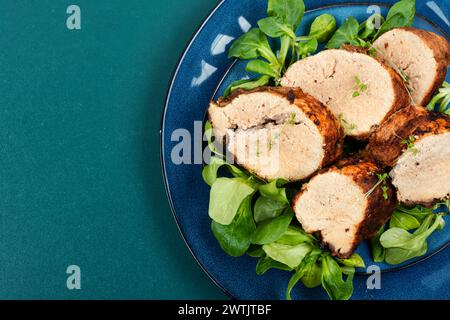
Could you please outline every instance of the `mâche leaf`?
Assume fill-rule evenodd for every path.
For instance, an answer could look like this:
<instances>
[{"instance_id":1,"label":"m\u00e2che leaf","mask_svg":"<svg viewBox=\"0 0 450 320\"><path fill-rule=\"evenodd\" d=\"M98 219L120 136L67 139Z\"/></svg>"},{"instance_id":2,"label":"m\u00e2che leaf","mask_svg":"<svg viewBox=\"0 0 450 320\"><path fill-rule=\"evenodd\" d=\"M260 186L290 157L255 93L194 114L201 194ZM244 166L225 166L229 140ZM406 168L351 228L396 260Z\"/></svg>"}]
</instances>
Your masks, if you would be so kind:
<instances>
[{"instance_id":1,"label":"m\u00e2che leaf","mask_svg":"<svg viewBox=\"0 0 450 320\"><path fill-rule=\"evenodd\" d=\"M269 0L268 3L267 15L280 21L284 25L291 27L292 32L286 31L284 35L280 35L280 49L278 55L278 60L282 70L284 70L286 58L291 47L295 51L293 43L295 44L295 33L304 15L305 7L303 0ZM292 57L294 57L294 52L292 52Z\"/></svg>"},{"instance_id":2,"label":"m\u00e2che leaf","mask_svg":"<svg viewBox=\"0 0 450 320\"><path fill-rule=\"evenodd\" d=\"M254 28L249 31L241 36L233 42L228 52L228 56L246 60L251 59L255 59L261 56L263 57L271 63L277 61L276 57L272 51L265 34L258 28Z\"/></svg>"},{"instance_id":3,"label":"m\u00e2che leaf","mask_svg":"<svg viewBox=\"0 0 450 320\"><path fill-rule=\"evenodd\" d=\"M382 246L380 242L380 238L384 231L384 225L378 232L375 237L369 240L372 253L372 257L374 262L382 262L386 259L385 258L386 249Z\"/></svg>"},{"instance_id":4,"label":"m\u00e2che leaf","mask_svg":"<svg viewBox=\"0 0 450 320\"><path fill-rule=\"evenodd\" d=\"M384 22L385 20L383 16L379 14L374 14L367 19L367 20L360 24L358 34L360 38L367 41L373 39L377 31L381 26Z\"/></svg>"},{"instance_id":5,"label":"m\u00e2che leaf","mask_svg":"<svg viewBox=\"0 0 450 320\"><path fill-rule=\"evenodd\" d=\"M223 166L227 167L232 175L236 177L247 178L249 175L239 168L226 162L226 161L221 158L215 157L210 158L210 163L203 168L202 173L203 180L211 187L217 179L218 171Z\"/></svg>"},{"instance_id":6,"label":"m\u00e2che leaf","mask_svg":"<svg viewBox=\"0 0 450 320\"><path fill-rule=\"evenodd\" d=\"M354 253L350 258L344 259L337 259L342 265L350 267L363 268L365 267L365 264L362 258L356 253Z\"/></svg>"},{"instance_id":7,"label":"m\u00e2che leaf","mask_svg":"<svg viewBox=\"0 0 450 320\"><path fill-rule=\"evenodd\" d=\"M325 289L329 296L333 300L348 300L351 296L353 292L353 273L350 273L344 282L343 273L341 268L335 260L328 254L324 254L322 257L322 276L321 280L323 288Z\"/></svg>"},{"instance_id":8,"label":"m\u00e2che leaf","mask_svg":"<svg viewBox=\"0 0 450 320\"><path fill-rule=\"evenodd\" d=\"M385 262L392 265L400 264L406 261L423 255L426 254L427 250L427 244L428 243L424 242L421 247L417 250L414 250L416 251L399 248L392 248L386 249L385 258Z\"/></svg>"},{"instance_id":9,"label":"m\u00e2che leaf","mask_svg":"<svg viewBox=\"0 0 450 320\"><path fill-rule=\"evenodd\" d=\"M297 267L301 262L304 257L312 250L312 246L306 243L302 243L298 245L292 246L276 243L272 243L263 245L263 249L267 255L274 260L282 263L292 268Z\"/></svg>"},{"instance_id":10,"label":"m\u00e2che leaf","mask_svg":"<svg viewBox=\"0 0 450 320\"><path fill-rule=\"evenodd\" d=\"M420 226L420 222L413 216L403 212L399 211L395 211L391 217L390 222L389 224L390 228L399 228L407 230L415 229L419 227Z\"/></svg>"},{"instance_id":11,"label":"m\u00e2che leaf","mask_svg":"<svg viewBox=\"0 0 450 320\"><path fill-rule=\"evenodd\" d=\"M340 48L344 44L359 45L358 38L359 24L357 20L353 17L348 17L345 21L337 30L331 38L326 45L327 48L336 48L334 49Z\"/></svg>"},{"instance_id":12,"label":"m\u00e2che leaf","mask_svg":"<svg viewBox=\"0 0 450 320\"><path fill-rule=\"evenodd\" d=\"M288 205L284 202L281 202L262 196L256 200L254 208L254 218L257 223L265 220L274 218L280 215Z\"/></svg>"},{"instance_id":13,"label":"m\u00e2che leaf","mask_svg":"<svg viewBox=\"0 0 450 320\"><path fill-rule=\"evenodd\" d=\"M287 24L290 25L294 32L296 31L302 20L305 10L304 0L269 0L267 13L269 17L276 17L280 19Z\"/></svg>"},{"instance_id":14,"label":"m\u00e2che leaf","mask_svg":"<svg viewBox=\"0 0 450 320\"><path fill-rule=\"evenodd\" d=\"M284 183L284 181L280 179L276 179L278 180L274 180L267 184L260 185L258 189L262 196L269 198L276 201L284 203L289 204L289 201L286 194L286 189L281 187Z\"/></svg>"},{"instance_id":15,"label":"m\u00e2che leaf","mask_svg":"<svg viewBox=\"0 0 450 320\"><path fill-rule=\"evenodd\" d=\"M422 246L416 244L419 242L409 241L414 239L414 235L403 229L399 228L392 228L385 231L380 238L380 242L384 248L398 247L403 248L410 250L416 250Z\"/></svg>"},{"instance_id":16,"label":"m\u00e2che leaf","mask_svg":"<svg viewBox=\"0 0 450 320\"><path fill-rule=\"evenodd\" d=\"M228 254L235 257L244 255L249 248L256 228L253 218L251 208L251 196L247 196L242 202L232 222L228 225L223 225L212 220L211 228L215 237L224 251Z\"/></svg>"},{"instance_id":17,"label":"m\u00e2che leaf","mask_svg":"<svg viewBox=\"0 0 450 320\"><path fill-rule=\"evenodd\" d=\"M266 220L258 224L253 239L252 243L261 245L277 241L281 236L285 233L289 226L293 217L292 210L288 207L283 214L278 217L272 219Z\"/></svg>"},{"instance_id":18,"label":"m\u00e2che leaf","mask_svg":"<svg viewBox=\"0 0 450 320\"><path fill-rule=\"evenodd\" d=\"M285 232L277 241L277 243L294 246L303 243L308 243L314 246L317 242L317 240L311 235L302 230L301 228L292 225L288 227L288 228Z\"/></svg>"},{"instance_id":19,"label":"m\u00e2che leaf","mask_svg":"<svg viewBox=\"0 0 450 320\"><path fill-rule=\"evenodd\" d=\"M307 287L312 288L320 285L321 281L321 269L316 263L321 254L321 250L313 250L307 254L300 264L296 269L288 284L286 292L286 300L292 300L291 296L291 292L300 279Z\"/></svg>"},{"instance_id":20,"label":"m\u00e2che leaf","mask_svg":"<svg viewBox=\"0 0 450 320\"><path fill-rule=\"evenodd\" d=\"M279 76L279 71L275 69L270 65L266 62L261 60L253 60L248 62L246 67L246 71L251 72L262 74L274 78L278 78Z\"/></svg>"},{"instance_id":21,"label":"m\u00e2che leaf","mask_svg":"<svg viewBox=\"0 0 450 320\"><path fill-rule=\"evenodd\" d=\"M431 111L436 111L444 113L450 115L450 110L449 106L450 102L450 84L446 82L444 82L442 86L438 91L438 93L434 96L433 97L427 106L427 109Z\"/></svg>"},{"instance_id":22,"label":"m\u00e2che leaf","mask_svg":"<svg viewBox=\"0 0 450 320\"><path fill-rule=\"evenodd\" d=\"M265 256L265 252L263 251L262 246L258 245L250 245L250 246L246 253L250 256L253 257L261 257Z\"/></svg>"},{"instance_id":23,"label":"m\u00e2che leaf","mask_svg":"<svg viewBox=\"0 0 450 320\"><path fill-rule=\"evenodd\" d=\"M223 225L228 225L232 222L237 211L244 199L255 192L254 188L248 184L246 180L238 178L228 178L223 177L216 179L211 188L210 194L209 211L209 217L216 222Z\"/></svg>"},{"instance_id":24,"label":"m\u00e2che leaf","mask_svg":"<svg viewBox=\"0 0 450 320\"><path fill-rule=\"evenodd\" d=\"M397 228L393 228L388 230L381 235L380 240L381 245L386 249L385 261L390 264L397 264L402 263L412 258L424 255L427 251L427 238L436 230L441 228L443 224L442 214L436 214L432 213L425 218L418 229L411 233L403 229Z\"/></svg>"},{"instance_id":25,"label":"m\u00e2che leaf","mask_svg":"<svg viewBox=\"0 0 450 320\"><path fill-rule=\"evenodd\" d=\"M208 145L208 147L213 154L220 157L224 157L222 153L218 150L214 140L214 134L211 122L210 121L206 121L204 127L204 137L206 138Z\"/></svg>"},{"instance_id":26,"label":"m\u00e2che leaf","mask_svg":"<svg viewBox=\"0 0 450 320\"><path fill-rule=\"evenodd\" d=\"M375 39L382 35L384 33L392 29L401 27L412 26L414 21L415 11L415 0L401 0L394 4L389 11L385 21L375 35L374 38Z\"/></svg>"},{"instance_id":27,"label":"m\u00e2che leaf","mask_svg":"<svg viewBox=\"0 0 450 320\"><path fill-rule=\"evenodd\" d=\"M303 277L304 273L304 269L302 268L298 268L294 273L290 279L288 283L288 284L286 292L286 300L292 300L291 293L292 290L298 282Z\"/></svg>"},{"instance_id":28,"label":"m\u00e2che leaf","mask_svg":"<svg viewBox=\"0 0 450 320\"><path fill-rule=\"evenodd\" d=\"M301 279L302 283L308 288L314 288L320 285L321 285L322 269L321 265L318 264L318 258L320 255L320 250L318 250L319 253L317 254L315 259L312 258L310 262L308 258L308 260L304 267L303 275Z\"/></svg>"},{"instance_id":29,"label":"m\u00e2che leaf","mask_svg":"<svg viewBox=\"0 0 450 320\"><path fill-rule=\"evenodd\" d=\"M315 38L309 38L311 39L303 40L305 41L301 40L297 43L297 57L298 59L302 59L307 57L316 52L318 48L318 40Z\"/></svg>"},{"instance_id":30,"label":"m\u00e2che leaf","mask_svg":"<svg viewBox=\"0 0 450 320\"><path fill-rule=\"evenodd\" d=\"M267 256L265 256L260 258L256 266L256 274L258 275L262 275L269 270L273 268L288 271L292 271L290 270L294 269L284 264L274 260Z\"/></svg>"},{"instance_id":31,"label":"m\u00e2che leaf","mask_svg":"<svg viewBox=\"0 0 450 320\"><path fill-rule=\"evenodd\" d=\"M275 38L280 37L285 35L293 39L297 38L296 37L295 33L290 25L285 22L281 19L277 17L267 17L258 21L258 25L261 31L270 37Z\"/></svg>"},{"instance_id":32,"label":"m\u00e2che leaf","mask_svg":"<svg viewBox=\"0 0 450 320\"><path fill-rule=\"evenodd\" d=\"M411 208L407 208L403 206L399 205L398 207L397 205L396 212L398 212L405 213L416 218L420 223L428 216L433 213L433 209L423 207L423 206L418 205L414 207Z\"/></svg>"},{"instance_id":33,"label":"m\u00e2che leaf","mask_svg":"<svg viewBox=\"0 0 450 320\"><path fill-rule=\"evenodd\" d=\"M336 20L333 15L329 14L322 14L313 20L310 28L309 37L315 38L318 42L323 43L329 40L336 30Z\"/></svg>"},{"instance_id":34,"label":"m\u00e2che leaf","mask_svg":"<svg viewBox=\"0 0 450 320\"><path fill-rule=\"evenodd\" d=\"M264 75L256 79L246 79L238 80L232 83L228 86L224 92L223 97L226 98L234 91L237 89L248 90L246 91L251 90L269 84L270 80L270 76Z\"/></svg>"}]
</instances>

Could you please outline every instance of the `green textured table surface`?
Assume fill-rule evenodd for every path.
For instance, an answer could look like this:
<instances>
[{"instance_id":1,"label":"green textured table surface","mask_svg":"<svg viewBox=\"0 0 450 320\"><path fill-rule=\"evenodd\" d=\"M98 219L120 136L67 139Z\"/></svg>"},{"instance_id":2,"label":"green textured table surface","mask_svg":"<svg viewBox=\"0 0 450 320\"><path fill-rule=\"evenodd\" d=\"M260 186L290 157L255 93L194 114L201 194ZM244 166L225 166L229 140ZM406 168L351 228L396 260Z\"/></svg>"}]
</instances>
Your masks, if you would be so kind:
<instances>
[{"instance_id":1,"label":"green textured table surface","mask_svg":"<svg viewBox=\"0 0 450 320\"><path fill-rule=\"evenodd\" d=\"M226 298L197 265L180 237L167 203L161 175L159 155L159 126L165 94L176 63L190 37L217 2L213 0L172 0L168 1L144 0L114 1L110 0L30 1L0 0L0 290L0 298L83 299L188 299ZM66 286L66 267L77 264L81 269L81 290L68 290ZM81 30L69 30L66 26L67 8L72 3L81 8Z\"/></svg>"}]
</instances>

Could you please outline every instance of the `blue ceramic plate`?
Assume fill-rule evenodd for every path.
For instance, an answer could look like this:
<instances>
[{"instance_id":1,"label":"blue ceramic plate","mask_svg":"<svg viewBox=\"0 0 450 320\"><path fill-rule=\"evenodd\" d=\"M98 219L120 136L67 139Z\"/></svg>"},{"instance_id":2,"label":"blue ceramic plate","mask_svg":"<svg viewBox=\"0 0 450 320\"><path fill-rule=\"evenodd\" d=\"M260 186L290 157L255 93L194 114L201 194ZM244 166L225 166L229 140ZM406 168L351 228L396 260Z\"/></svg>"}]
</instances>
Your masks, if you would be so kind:
<instances>
[{"instance_id":1,"label":"blue ceramic plate","mask_svg":"<svg viewBox=\"0 0 450 320\"><path fill-rule=\"evenodd\" d=\"M230 296L240 299L284 299L290 273L272 269L262 276L256 276L255 269L257 259L248 257L232 258L223 252L210 231L210 219L208 215L209 187L203 182L201 174L202 164L195 161L195 149L190 157L192 164L174 164L171 159L172 150L182 135L189 133L193 140L201 136L201 125L210 100L219 96L227 85L233 81L247 76L244 63L234 61L227 58L227 50L231 42L252 26L256 26L256 21L266 16L266 0L224 0L218 5L201 26L187 47L176 69L168 94L162 122L161 139L162 166L168 198L177 223L182 234L193 255L212 280ZM366 285L367 276L361 274L356 276L354 282L355 290L352 299L450 299L450 276L448 272L450 265L450 250L446 247L450 240L450 227L431 235L428 241L429 250L426 256L395 267L384 264L378 264L383 271L381 290L367 290ZM350 15L362 21L372 14L368 11L369 5L380 5L383 16L394 1L363 2L359 1L321 0L305 1L307 11L298 32L304 34L314 18L322 13L332 13L340 24ZM450 6L447 0L417 1L415 26L447 36L450 32L450 23L445 16L449 16ZM300 285L295 288L294 296L304 299L327 299L323 288L305 289ZM373 264L367 244L362 244L357 252L365 259L367 265Z\"/></svg>"}]
</instances>

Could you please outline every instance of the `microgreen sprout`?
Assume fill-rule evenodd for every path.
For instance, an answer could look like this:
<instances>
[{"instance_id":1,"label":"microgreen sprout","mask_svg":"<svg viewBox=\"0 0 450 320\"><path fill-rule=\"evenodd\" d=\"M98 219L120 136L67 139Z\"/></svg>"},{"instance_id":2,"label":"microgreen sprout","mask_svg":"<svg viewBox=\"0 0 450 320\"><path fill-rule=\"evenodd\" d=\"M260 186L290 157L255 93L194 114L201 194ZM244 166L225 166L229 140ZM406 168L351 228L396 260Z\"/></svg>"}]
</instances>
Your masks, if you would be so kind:
<instances>
[{"instance_id":1,"label":"microgreen sprout","mask_svg":"<svg viewBox=\"0 0 450 320\"><path fill-rule=\"evenodd\" d=\"M290 114L289 123L289 124L294 125L295 125L295 120L296 114L297 113L293 112Z\"/></svg>"},{"instance_id":2,"label":"microgreen sprout","mask_svg":"<svg viewBox=\"0 0 450 320\"><path fill-rule=\"evenodd\" d=\"M344 128L344 136L346 136L352 132L353 130L357 129L357 128L356 124L352 123L349 123L344 117L342 113L341 112L338 116L338 118L342 127Z\"/></svg>"},{"instance_id":3,"label":"microgreen sprout","mask_svg":"<svg viewBox=\"0 0 450 320\"><path fill-rule=\"evenodd\" d=\"M412 135L407 138L402 140L401 143L402 145L406 145L407 146L407 150L409 150L414 154L412 155L417 155L419 151L418 150L415 145L415 141L416 141L415 137Z\"/></svg>"},{"instance_id":4,"label":"microgreen sprout","mask_svg":"<svg viewBox=\"0 0 450 320\"><path fill-rule=\"evenodd\" d=\"M362 82L360 78L357 76L354 77L355 85L355 90L352 95L353 98L360 96L362 92L366 91L368 89L368 85Z\"/></svg>"},{"instance_id":5,"label":"microgreen sprout","mask_svg":"<svg viewBox=\"0 0 450 320\"><path fill-rule=\"evenodd\" d=\"M387 180L389 176L387 173L383 173L381 174L377 174L378 181L377 182L365 195L367 197L369 197L374 191L378 186L382 185L381 190L382 188L383 193L383 197L386 201L389 198L388 193L388 191Z\"/></svg>"}]
</instances>

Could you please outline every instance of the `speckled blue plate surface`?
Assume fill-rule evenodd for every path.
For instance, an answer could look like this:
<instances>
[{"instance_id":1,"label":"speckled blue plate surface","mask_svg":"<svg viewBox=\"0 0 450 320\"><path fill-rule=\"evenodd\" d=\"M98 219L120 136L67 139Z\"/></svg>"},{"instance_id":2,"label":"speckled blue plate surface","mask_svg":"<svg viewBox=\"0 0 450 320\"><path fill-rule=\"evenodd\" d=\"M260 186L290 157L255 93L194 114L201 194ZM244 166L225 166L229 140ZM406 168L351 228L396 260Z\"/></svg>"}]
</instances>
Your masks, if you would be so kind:
<instances>
[{"instance_id":1,"label":"speckled blue plate surface","mask_svg":"<svg viewBox=\"0 0 450 320\"><path fill-rule=\"evenodd\" d=\"M231 296L240 299L284 299L290 273L272 269L262 276L256 276L255 269L257 259L248 257L232 258L223 252L210 231L210 219L208 215L209 188L203 181L201 176L202 164L186 164L176 165L171 160L171 149L178 143L178 139L172 139L172 133L177 129L187 129L194 138L195 121L203 121L206 109L211 98L217 98L229 83L247 76L244 63L234 61L227 58L227 50L231 42L252 26L256 26L256 21L264 17L267 4L265 0L225 0L220 3L200 27L181 58L168 93L162 122L161 141L162 166L169 200L178 226L190 250L199 263L215 283ZM378 264L383 271L381 279L382 284L380 290L367 290L366 285L367 276L362 274L355 277L354 283L355 289L352 299L450 299L450 276L448 272L450 265L450 249L446 247L450 240L450 227L435 233L428 240L429 249L427 255L395 267L385 264ZM387 13L387 6L397 1L380 1L374 2L327 0L305 1L307 11L297 34L304 34L314 18L322 13L332 13L340 25L350 14L361 22L373 13L368 11L369 5L379 5L383 14ZM447 36L450 32L450 23L446 17L450 12L450 3L445 0L416 1L416 12L415 26ZM327 299L323 288L306 289L299 285L294 290L294 295L303 299ZM364 242L357 251L363 257L367 265L373 264L368 246Z\"/></svg>"}]
</instances>

